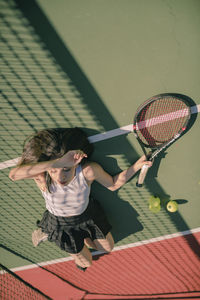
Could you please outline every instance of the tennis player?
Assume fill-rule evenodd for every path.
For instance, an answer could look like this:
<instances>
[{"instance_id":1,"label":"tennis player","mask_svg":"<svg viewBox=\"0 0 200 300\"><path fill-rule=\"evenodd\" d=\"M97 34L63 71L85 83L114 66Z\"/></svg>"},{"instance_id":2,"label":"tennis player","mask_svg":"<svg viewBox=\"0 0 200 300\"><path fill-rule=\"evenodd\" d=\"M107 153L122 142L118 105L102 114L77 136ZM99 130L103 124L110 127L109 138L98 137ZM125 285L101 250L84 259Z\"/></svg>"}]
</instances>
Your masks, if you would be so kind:
<instances>
[{"instance_id":1,"label":"tennis player","mask_svg":"<svg viewBox=\"0 0 200 300\"><path fill-rule=\"evenodd\" d=\"M34 179L42 194L45 200L46 208L42 220L37 223L38 229L33 232L32 239L34 246L47 239L52 242L54 242L63 250L67 251L74 259L77 267L84 271L92 264L92 255L88 248L111 252L114 246L113 238L110 231L111 226L99 202L90 196L91 184L96 181L113 192L123 186L144 164L152 165L152 163L147 161L144 155L127 169L114 176L112 176L103 170L100 164L88 160L93 151L93 146L88 140L86 135L81 129L75 128L68 128L66 129L49 129L40 131L30 137L25 143L21 159L17 167L11 170L9 176L13 181L23 179Z\"/></svg>"}]
</instances>

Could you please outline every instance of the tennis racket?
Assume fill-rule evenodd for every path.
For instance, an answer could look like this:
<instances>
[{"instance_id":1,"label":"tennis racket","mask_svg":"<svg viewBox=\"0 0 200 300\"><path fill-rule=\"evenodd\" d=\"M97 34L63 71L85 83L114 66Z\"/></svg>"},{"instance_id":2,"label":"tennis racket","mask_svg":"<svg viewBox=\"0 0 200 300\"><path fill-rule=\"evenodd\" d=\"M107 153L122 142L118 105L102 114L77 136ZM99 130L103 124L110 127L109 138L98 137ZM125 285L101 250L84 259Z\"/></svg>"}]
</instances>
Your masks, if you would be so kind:
<instances>
[{"instance_id":1,"label":"tennis racket","mask_svg":"<svg viewBox=\"0 0 200 300\"><path fill-rule=\"evenodd\" d=\"M160 94L153 97L144 102L138 109L135 115L133 129L135 135L143 151L146 156L147 160L152 161L156 156L167 148L171 145L185 133L188 126L191 115L191 110L190 106L189 101L186 96L177 94L171 94ZM138 187L142 187L144 181L149 168L149 165L144 165L141 170L138 178L137 185ZM146 152L148 148L150 151Z\"/></svg>"}]
</instances>

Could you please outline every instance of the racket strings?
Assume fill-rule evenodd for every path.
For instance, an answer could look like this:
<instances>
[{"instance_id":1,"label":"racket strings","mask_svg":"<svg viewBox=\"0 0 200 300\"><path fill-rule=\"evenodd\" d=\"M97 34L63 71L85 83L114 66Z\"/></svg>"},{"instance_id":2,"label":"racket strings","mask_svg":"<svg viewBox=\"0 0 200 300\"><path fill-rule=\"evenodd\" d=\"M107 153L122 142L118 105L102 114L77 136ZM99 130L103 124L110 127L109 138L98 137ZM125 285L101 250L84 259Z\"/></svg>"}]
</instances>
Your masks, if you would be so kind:
<instances>
[{"instance_id":1,"label":"racket strings","mask_svg":"<svg viewBox=\"0 0 200 300\"><path fill-rule=\"evenodd\" d=\"M137 131L138 136L143 143L153 148L158 146L169 140L182 130L187 122L190 116L190 110L188 106L182 100L172 97L168 97L161 99L148 103L138 114L136 122L135 130Z\"/></svg>"}]
</instances>

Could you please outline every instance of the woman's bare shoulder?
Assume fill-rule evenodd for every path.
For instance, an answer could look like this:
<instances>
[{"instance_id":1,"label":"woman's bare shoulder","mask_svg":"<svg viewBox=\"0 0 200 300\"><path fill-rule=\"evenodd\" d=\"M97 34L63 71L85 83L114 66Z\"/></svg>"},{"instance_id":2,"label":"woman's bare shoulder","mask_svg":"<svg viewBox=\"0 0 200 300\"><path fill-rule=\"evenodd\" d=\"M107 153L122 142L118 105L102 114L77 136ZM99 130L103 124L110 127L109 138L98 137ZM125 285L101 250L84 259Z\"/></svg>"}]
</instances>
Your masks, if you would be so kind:
<instances>
[{"instance_id":1,"label":"woman's bare shoulder","mask_svg":"<svg viewBox=\"0 0 200 300\"><path fill-rule=\"evenodd\" d=\"M105 171L101 165L95 162L89 162L83 166L83 173L86 179L89 183L91 183L95 180L102 185L107 188L111 190L114 184L113 179L113 178L109 173Z\"/></svg>"},{"instance_id":2,"label":"woman's bare shoulder","mask_svg":"<svg viewBox=\"0 0 200 300\"><path fill-rule=\"evenodd\" d=\"M88 181L92 181L95 180L96 173L99 167L100 169L101 167L98 163L91 161L89 161L85 163L82 167L83 172L84 176Z\"/></svg>"}]
</instances>

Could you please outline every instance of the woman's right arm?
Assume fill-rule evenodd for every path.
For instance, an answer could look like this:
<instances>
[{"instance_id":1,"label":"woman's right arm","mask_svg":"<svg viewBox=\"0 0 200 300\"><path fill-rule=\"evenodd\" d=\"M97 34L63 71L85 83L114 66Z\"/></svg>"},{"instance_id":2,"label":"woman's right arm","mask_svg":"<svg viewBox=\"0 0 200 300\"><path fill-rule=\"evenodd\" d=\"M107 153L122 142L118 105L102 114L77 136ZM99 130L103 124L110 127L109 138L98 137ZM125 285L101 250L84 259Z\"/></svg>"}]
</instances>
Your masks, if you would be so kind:
<instances>
[{"instance_id":1,"label":"woman's right arm","mask_svg":"<svg viewBox=\"0 0 200 300\"><path fill-rule=\"evenodd\" d=\"M65 155L60 158L53 160L42 162L30 164L21 165L11 170L9 174L9 178L14 181L16 180L27 179L33 178L40 174L45 172L52 168L61 168L68 167L70 168L79 164L84 157L88 156L80 150L69 150Z\"/></svg>"},{"instance_id":2,"label":"woman's right arm","mask_svg":"<svg viewBox=\"0 0 200 300\"><path fill-rule=\"evenodd\" d=\"M40 174L45 172L49 169L52 168L55 162L55 160L51 161L49 161L32 164L27 164L16 167L10 171L9 176L10 179L14 181L24 179L33 178Z\"/></svg>"}]
</instances>

